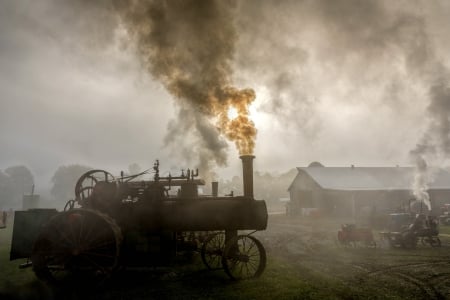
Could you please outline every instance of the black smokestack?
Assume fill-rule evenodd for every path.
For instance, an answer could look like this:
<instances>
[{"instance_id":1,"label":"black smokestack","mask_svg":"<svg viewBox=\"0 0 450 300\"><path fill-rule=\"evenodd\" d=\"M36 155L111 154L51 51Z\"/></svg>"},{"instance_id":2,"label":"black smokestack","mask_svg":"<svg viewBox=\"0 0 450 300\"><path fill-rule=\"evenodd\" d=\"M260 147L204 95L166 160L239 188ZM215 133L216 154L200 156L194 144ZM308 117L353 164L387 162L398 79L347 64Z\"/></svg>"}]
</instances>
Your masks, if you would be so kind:
<instances>
[{"instance_id":1,"label":"black smokestack","mask_svg":"<svg viewBox=\"0 0 450 300\"><path fill-rule=\"evenodd\" d=\"M244 196L247 197L254 198L253 189L253 159L256 157L252 155L243 155L239 157L242 159L243 173L243 178Z\"/></svg>"},{"instance_id":2,"label":"black smokestack","mask_svg":"<svg viewBox=\"0 0 450 300\"><path fill-rule=\"evenodd\" d=\"M218 182L216 181L212 182L211 181L212 187L212 195L213 197L217 197L218 195Z\"/></svg>"}]
</instances>

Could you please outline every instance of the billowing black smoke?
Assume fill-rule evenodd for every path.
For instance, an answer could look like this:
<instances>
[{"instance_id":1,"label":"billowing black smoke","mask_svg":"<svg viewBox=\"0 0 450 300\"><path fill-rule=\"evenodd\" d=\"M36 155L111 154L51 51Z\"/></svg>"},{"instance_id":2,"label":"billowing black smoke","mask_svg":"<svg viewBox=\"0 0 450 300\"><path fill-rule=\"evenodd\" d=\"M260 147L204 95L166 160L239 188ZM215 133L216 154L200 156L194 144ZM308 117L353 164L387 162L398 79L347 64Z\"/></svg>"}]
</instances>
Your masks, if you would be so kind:
<instances>
[{"instance_id":1,"label":"billowing black smoke","mask_svg":"<svg viewBox=\"0 0 450 300\"><path fill-rule=\"evenodd\" d=\"M234 1L217 1L189 0L182 1L115 1L118 14L132 41L136 43L140 60L155 79L162 83L177 101L179 108L178 118L171 123L165 140L168 145L179 147L185 137L190 134L197 138L192 145L185 145L200 161L200 167L207 168L211 162L222 166L226 164L227 146L224 137L235 142L240 154L252 154L256 132L252 121L248 117L248 107L255 98L253 90L238 90L232 86L232 68L231 64L235 51L235 45L238 35L235 28L234 19L236 14ZM230 120L227 113L230 108L237 109L239 115L236 119Z\"/></svg>"}]
</instances>

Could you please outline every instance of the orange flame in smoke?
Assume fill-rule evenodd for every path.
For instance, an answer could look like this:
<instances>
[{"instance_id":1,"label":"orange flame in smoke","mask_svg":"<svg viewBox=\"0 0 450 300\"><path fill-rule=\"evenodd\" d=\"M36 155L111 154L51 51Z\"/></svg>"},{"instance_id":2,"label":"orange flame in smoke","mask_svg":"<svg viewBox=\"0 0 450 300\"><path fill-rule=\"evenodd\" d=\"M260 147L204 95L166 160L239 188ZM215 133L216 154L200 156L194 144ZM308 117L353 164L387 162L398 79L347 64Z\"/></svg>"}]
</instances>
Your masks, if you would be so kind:
<instances>
[{"instance_id":1,"label":"orange flame in smoke","mask_svg":"<svg viewBox=\"0 0 450 300\"><path fill-rule=\"evenodd\" d=\"M229 140L234 142L238 150L240 155L244 155L253 154L257 131L254 123L249 117L249 107L256 97L253 89L247 89L239 90L233 87L227 87L222 90L222 98L219 102L216 98L214 109L214 113L218 118L217 124L220 132L226 136ZM230 108L234 108L237 112L237 116L231 120L228 113Z\"/></svg>"},{"instance_id":2,"label":"orange flame in smoke","mask_svg":"<svg viewBox=\"0 0 450 300\"><path fill-rule=\"evenodd\" d=\"M199 129L199 136L203 142L208 154L205 159L213 159L221 163L227 160L223 152L227 145L211 129L210 123L204 124L205 119L214 123L220 134L235 143L240 155L253 154L257 130L249 115L249 106L255 99L255 92L251 89L238 89L230 86L232 81L232 60L238 35L234 26L235 4L227 1L204 1L188 0L186 1L117 1L116 7L120 13L121 19L131 37L136 41L139 56L154 78L160 81L179 102L182 108L188 110L192 115L188 118L179 120L179 125ZM231 107L237 111L236 118L230 118L227 113ZM206 155L201 155L202 161Z\"/></svg>"}]
</instances>

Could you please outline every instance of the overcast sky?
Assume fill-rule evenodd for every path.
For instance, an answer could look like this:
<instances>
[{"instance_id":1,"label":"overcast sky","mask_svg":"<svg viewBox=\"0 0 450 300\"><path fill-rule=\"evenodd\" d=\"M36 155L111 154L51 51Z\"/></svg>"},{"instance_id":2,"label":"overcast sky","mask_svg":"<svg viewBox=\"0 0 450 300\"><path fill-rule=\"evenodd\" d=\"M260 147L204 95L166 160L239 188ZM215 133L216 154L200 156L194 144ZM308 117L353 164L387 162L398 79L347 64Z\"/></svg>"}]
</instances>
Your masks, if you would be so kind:
<instances>
[{"instance_id":1,"label":"overcast sky","mask_svg":"<svg viewBox=\"0 0 450 300\"><path fill-rule=\"evenodd\" d=\"M409 153L428 137L434 141L447 138L443 134L432 136L448 115L448 76L450 40L450 1L366 1L237 1L230 20L237 33L232 63L234 85L239 88L254 88L256 99L249 111L257 129L255 170L281 172L316 161L328 166L380 166L411 165ZM76 163L109 170L116 174L135 162L145 168L151 167L155 159L160 158L163 171L195 166L196 162L189 154L196 147L179 136L175 141L180 147L164 146L169 124L176 118L180 107L163 85L143 68L134 44L107 0L91 5L89 1L23 0L0 0L0 169L22 163L32 170L39 185L47 185L57 166ZM214 169L221 176L240 175L240 162L234 144L228 143L228 167ZM444 86L441 98L442 109L429 109L434 97L429 92L438 81ZM447 164L447 156L442 154L439 163Z\"/></svg>"}]
</instances>

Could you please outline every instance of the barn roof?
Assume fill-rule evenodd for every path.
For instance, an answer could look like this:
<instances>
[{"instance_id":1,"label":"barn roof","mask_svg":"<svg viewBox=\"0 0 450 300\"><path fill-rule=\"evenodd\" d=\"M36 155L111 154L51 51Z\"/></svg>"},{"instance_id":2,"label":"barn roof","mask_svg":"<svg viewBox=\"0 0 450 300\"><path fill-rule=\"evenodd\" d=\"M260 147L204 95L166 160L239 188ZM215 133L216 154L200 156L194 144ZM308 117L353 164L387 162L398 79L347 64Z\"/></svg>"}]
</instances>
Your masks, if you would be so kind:
<instances>
[{"instance_id":1,"label":"barn roof","mask_svg":"<svg viewBox=\"0 0 450 300\"><path fill-rule=\"evenodd\" d=\"M416 172L416 169L412 167L355 167L298 167L299 174L304 173L308 175L320 186L324 189L341 190L411 190L413 185ZM429 189L450 189L450 173L444 169L438 168L430 169L428 184ZM295 182L295 178L289 188L290 189Z\"/></svg>"}]
</instances>

